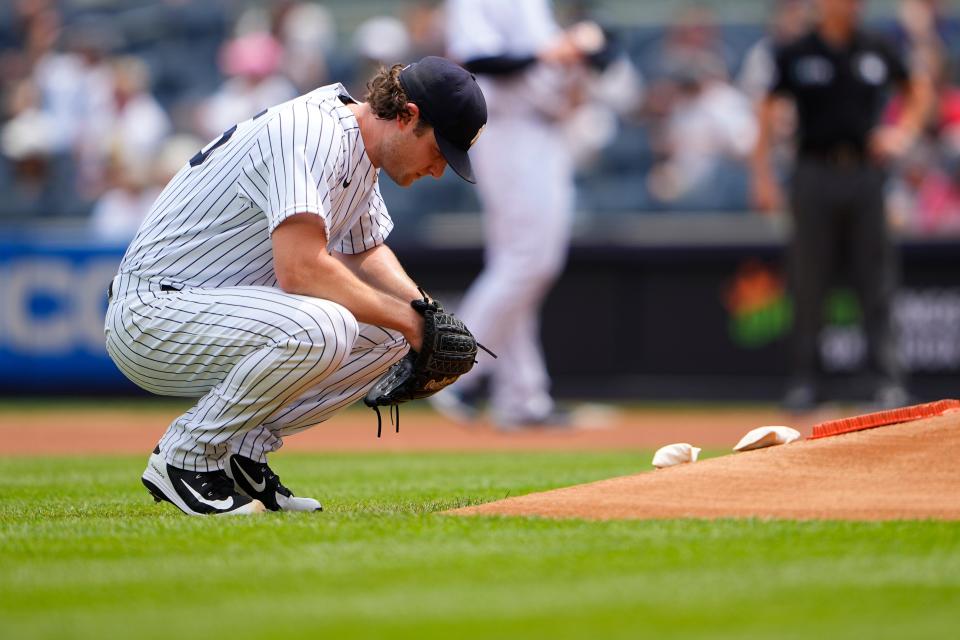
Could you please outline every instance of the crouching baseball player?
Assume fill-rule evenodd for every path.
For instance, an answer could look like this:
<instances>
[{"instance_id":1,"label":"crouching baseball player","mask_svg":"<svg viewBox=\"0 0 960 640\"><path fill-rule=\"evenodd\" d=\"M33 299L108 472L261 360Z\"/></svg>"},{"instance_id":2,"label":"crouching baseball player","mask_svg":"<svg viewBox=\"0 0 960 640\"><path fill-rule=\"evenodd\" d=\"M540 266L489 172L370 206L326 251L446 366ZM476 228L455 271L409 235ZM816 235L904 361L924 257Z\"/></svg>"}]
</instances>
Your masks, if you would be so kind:
<instances>
[{"instance_id":1,"label":"crouching baseball player","mask_svg":"<svg viewBox=\"0 0 960 640\"><path fill-rule=\"evenodd\" d=\"M421 293L384 242L393 225L377 187L380 168L403 187L428 174L438 179L448 164L465 180L474 181L468 151L486 122L486 102L472 75L443 58L431 57L407 66L381 70L369 83L366 102L356 103L340 84L326 86L265 111L233 127L194 156L164 189L127 251L111 287L105 326L107 353L130 380L155 394L199 397L195 405L173 421L152 454L141 480L157 501L166 500L188 514L249 514L266 510L321 511L318 500L295 496L268 466L267 455L280 448L284 437L318 424L365 395L369 406L385 406L432 394L472 367L477 344L464 326Z\"/></svg>"}]
</instances>

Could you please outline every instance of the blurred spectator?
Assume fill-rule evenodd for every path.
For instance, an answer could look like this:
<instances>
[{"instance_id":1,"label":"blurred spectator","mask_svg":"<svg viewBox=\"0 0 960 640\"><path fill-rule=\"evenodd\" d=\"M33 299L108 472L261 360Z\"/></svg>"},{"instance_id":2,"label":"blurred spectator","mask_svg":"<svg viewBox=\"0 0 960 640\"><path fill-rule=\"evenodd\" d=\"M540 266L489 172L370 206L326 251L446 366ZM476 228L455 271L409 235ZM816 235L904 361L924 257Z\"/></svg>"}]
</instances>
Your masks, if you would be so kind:
<instances>
[{"instance_id":1,"label":"blurred spectator","mask_svg":"<svg viewBox=\"0 0 960 640\"><path fill-rule=\"evenodd\" d=\"M149 72L146 66L140 59L133 57L123 57L113 60L114 100L113 125L110 132L111 148L115 150L113 154L126 164L137 162L139 158L155 156L162 142L170 133L170 123L164 111L149 92Z\"/></svg>"},{"instance_id":2,"label":"blurred spectator","mask_svg":"<svg viewBox=\"0 0 960 640\"><path fill-rule=\"evenodd\" d=\"M31 74L40 90L43 109L52 117L54 149L53 169L46 187L57 193L48 215L87 215L91 203L103 188L103 165L98 132L102 132L112 113L113 91L113 73L107 55L119 42L114 32L104 26L88 20L77 21L66 29L62 29L59 14L52 9L38 14L30 27L31 57L36 55Z\"/></svg>"},{"instance_id":3,"label":"blurred spectator","mask_svg":"<svg viewBox=\"0 0 960 640\"><path fill-rule=\"evenodd\" d=\"M134 236L139 226L150 210L163 188L203 144L201 140L193 136L179 135L165 140L158 154L149 156L150 163L121 163L114 157L109 174L112 186L96 203L91 219L91 229L96 236L107 241L128 242Z\"/></svg>"},{"instance_id":4,"label":"blurred spectator","mask_svg":"<svg viewBox=\"0 0 960 640\"><path fill-rule=\"evenodd\" d=\"M357 28L353 38L354 49L357 55L367 61L376 64L384 64L407 59L410 55L411 47L410 36L404 23L400 20L391 16L376 16L365 21Z\"/></svg>"},{"instance_id":5,"label":"blurred spectator","mask_svg":"<svg viewBox=\"0 0 960 640\"><path fill-rule=\"evenodd\" d=\"M723 42L712 10L704 6L694 5L681 10L665 33L652 69L653 77L647 93L643 111L648 120L652 148L657 159L644 179L647 197L639 206L656 209L731 209L744 206L746 199L745 175L742 160L754 134L753 118L749 104L729 83L729 71L734 59Z\"/></svg>"},{"instance_id":6,"label":"blurred spectator","mask_svg":"<svg viewBox=\"0 0 960 640\"><path fill-rule=\"evenodd\" d=\"M691 210L747 208L747 186L744 162L752 149L756 138L756 124L752 107L747 97L725 81L723 68L717 68L718 60L702 59L691 63L689 69L676 69L674 77L678 90L663 126L661 144L662 160L652 168L647 180L650 193L661 206Z\"/></svg>"},{"instance_id":7,"label":"blurred spectator","mask_svg":"<svg viewBox=\"0 0 960 640\"><path fill-rule=\"evenodd\" d=\"M563 123L564 131L578 172L588 170L599 160L605 148L616 140L620 127L621 119L633 117L641 108L645 94L644 78L626 55L620 54L615 56L601 68L597 65L593 72L584 77L584 93L592 98L576 105L572 113Z\"/></svg>"},{"instance_id":8,"label":"blurred spectator","mask_svg":"<svg viewBox=\"0 0 960 640\"><path fill-rule=\"evenodd\" d=\"M9 162L12 184L4 191L4 208L16 209L28 215L39 215L45 213L45 209L54 204L50 182L55 170L56 153L55 123L52 117L41 109L39 89L29 80L21 80L15 84L8 98L7 112L10 117L0 132L0 150Z\"/></svg>"},{"instance_id":9,"label":"blurred spectator","mask_svg":"<svg viewBox=\"0 0 960 640\"><path fill-rule=\"evenodd\" d=\"M340 44L334 19L347 5L307 0L203 0L151 0L133 5L114 1L12 0L0 5L0 103L9 109L23 79L30 79L37 97L9 130L10 150L21 155L0 161L0 184L19 193L0 205L3 214L41 212L51 215L86 215L92 199L113 184L115 153L132 162L156 152L156 143L173 130L200 132L206 141L270 105L323 85L334 72L357 94L364 91L348 79L366 77L378 65L416 58L441 51L445 8L440 0L405 0L386 7L388 16L373 13ZM736 85L755 101L771 72L771 48L794 37L809 21L811 0L771 0L766 37L753 44L738 63L741 36L755 34L756 24L720 26L710 7L684 3L669 25L621 24L631 58L616 59L599 77L582 76L575 82L591 100L577 102L562 124L577 169L584 171L580 204L595 211L702 208L733 210L744 205L737 135L694 136L692 132L739 126L741 107L726 84L731 70L739 68ZM923 210L905 208L893 202L934 202L919 193L948 175L944 162L960 145L960 91L945 72L938 76L939 109L929 124L925 143L933 148L904 164L906 175L891 192L891 204L905 228L924 233L940 233L945 229ZM893 30L912 69L939 70L960 41L960 21L950 0L899 0L878 13L896 18ZM779 175L792 163L793 108L784 102L773 121L773 161ZM458 183L439 196L436 207L467 211L477 204ZM595 2L578 0L557 4L567 17L582 16ZM424 211L425 187L398 198L410 211ZM115 64L113 57L119 51L139 57ZM517 99L533 101L545 82ZM886 119L895 118L901 103L895 99ZM702 69L710 69L710 83L701 83ZM644 99L642 112L632 110L640 94ZM16 116L6 110L0 128ZM644 84L636 68L644 69Z\"/></svg>"},{"instance_id":10,"label":"blurred spectator","mask_svg":"<svg viewBox=\"0 0 960 640\"><path fill-rule=\"evenodd\" d=\"M282 41L285 53L283 67L286 75L301 93L310 91L325 84L329 77L327 57L334 49L336 42L335 26L329 10L321 5L296 2L292 4L281 16L278 35Z\"/></svg>"},{"instance_id":11,"label":"blurred spectator","mask_svg":"<svg viewBox=\"0 0 960 640\"><path fill-rule=\"evenodd\" d=\"M144 62L136 57L127 56L110 59L112 99L109 104L103 105L98 113L91 114L80 137L81 159L83 167L86 193L99 194L106 185L109 166L127 167L132 174L139 175L146 172L164 140L171 132L171 125L166 113L149 92L149 72Z\"/></svg>"},{"instance_id":12,"label":"blurred spectator","mask_svg":"<svg viewBox=\"0 0 960 640\"><path fill-rule=\"evenodd\" d=\"M112 99L112 71L107 59L108 52L115 39L109 30L89 23L74 26L63 32L64 50L60 51L56 46L61 32L60 17L55 11L42 13L31 27L31 40L36 42L34 53L38 55L33 68L33 76L41 92L44 108L53 118L56 124L54 135L58 151L66 151L83 146L82 133L98 118L109 112Z\"/></svg>"},{"instance_id":13,"label":"blurred spectator","mask_svg":"<svg viewBox=\"0 0 960 640\"><path fill-rule=\"evenodd\" d=\"M666 116L681 89L678 82L693 68L704 68L715 69L724 78L728 77L731 59L720 37L720 31L712 11L706 7L692 6L682 10L666 30L657 47L647 54L643 67L650 78L650 85L646 101L645 110L655 121Z\"/></svg>"},{"instance_id":14,"label":"blurred spectator","mask_svg":"<svg viewBox=\"0 0 960 640\"><path fill-rule=\"evenodd\" d=\"M120 164L114 160L109 167L108 177L113 186L100 197L94 206L91 218L91 229L97 237L106 240L120 242L129 242L159 194L159 188L152 183L149 167L142 163L127 165Z\"/></svg>"},{"instance_id":15,"label":"blurred spectator","mask_svg":"<svg viewBox=\"0 0 960 640\"><path fill-rule=\"evenodd\" d=\"M927 174L917 194L915 228L926 235L940 235L944 233L957 234L960 230L960 153L947 158L942 167L936 167Z\"/></svg>"},{"instance_id":16,"label":"blurred spectator","mask_svg":"<svg viewBox=\"0 0 960 640\"><path fill-rule=\"evenodd\" d=\"M30 74L37 61L57 46L62 26L59 12L53 0L19 0L11 10L12 32L19 59L11 61L10 70L18 77L24 77Z\"/></svg>"},{"instance_id":17,"label":"blurred spectator","mask_svg":"<svg viewBox=\"0 0 960 640\"><path fill-rule=\"evenodd\" d=\"M946 46L939 33L935 2L928 0L905 0L901 3L899 16L901 27L906 37L906 47L912 69L934 79L936 92L935 105L929 114L926 130L931 137L938 138L949 147L947 151L960 150L960 91L955 83ZM903 111L903 96L897 96L891 102L886 115L887 121L895 121Z\"/></svg>"},{"instance_id":18,"label":"blurred spectator","mask_svg":"<svg viewBox=\"0 0 960 640\"><path fill-rule=\"evenodd\" d=\"M734 57L728 46L723 42L715 14L708 6L692 5L684 8L678 12L672 24L668 26L654 63L655 80L670 79L694 66L705 66L723 70L724 78L728 75L734 61Z\"/></svg>"},{"instance_id":19,"label":"blurred spectator","mask_svg":"<svg viewBox=\"0 0 960 640\"><path fill-rule=\"evenodd\" d=\"M901 162L900 170L887 195L887 202L892 223L900 229L920 235L941 235L947 233L960 234L960 155L948 156L945 161L939 157L935 145L916 145Z\"/></svg>"},{"instance_id":20,"label":"blurred spectator","mask_svg":"<svg viewBox=\"0 0 960 640\"><path fill-rule=\"evenodd\" d=\"M959 230L957 198L957 159L960 155L960 89L955 84L941 27L942 19L938 14L938 4L929 0L902 0L898 13L900 34L911 68L916 72L931 76L934 80L934 104L926 119L923 136L900 164L898 174L887 194L893 223L911 232L926 235L955 233ZM896 123L903 115L906 106L902 96L895 96L885 112L885 123Z\"/></svg>"},{"instance_id":21,"label":"blurred spectator","mask_svg":"<svg viewBox=\"0 0 960 640\"><path fill-rule=\"evenodd\" d=\"M31 80L22 80L14 84L9 96L9 104L7 108L8 119L0 136L0 141L4 155L16 161L34 157L46 157L52 155L56 148L55 125L52 116L42 110L39 90Z\"/></svg>"},{"instance_id":22,"label":"blurred spectator","mask_svg":"<svg viewBox=\"0 0 960 640\"><path fill-rule=\"evenodd\" d=\"M897 15L897 34L908 59L908 64L915 70L932 76L940 66L947 62L947 54L945 45L948 34L943 16L940 11L940 3L935 0L900 0Z\"/></svg>"},{"instance_id":23,"label":"blurred spectator","mask_svg":"<svg viewBox=\"0 0 960 640\"><path fill-rule=\"evenodd\" d=\"M946 65L942 65L937 74L934 107L930 112L923 137L900 163L898 173L888 193L888 202L893 223L900 228L922 235L955 234L960 230L960 208L958 204L958 189L960 177L960 89L951 80L951 73ZM888 124L896 123L902 116L904 107L903 98L899 96L890 103L885 119Z\"/></svg>"},{"instance_id":24,"label":"blurred spectator","mask_svg":"<svg viewBox=\"0 0 960 640\"><path fill-rule=\"evenodd\" d=\"M422 0L407 6L401 14L410 38L410 51L409 58L415 60L427 56L436 55L443 56L445 51L445 13L442 3L437 0Z\"/></svg>"},{"instance_id":25,"label":"blurred spectator","mask_svg":"<svg viewBox=\"0 0 960 640\"><path fill-rule=\"evenodd\" d=\"M221 51L220 63L222 71L229 78L220 88L200 109L199 128L205 138L213 138L235 124L252 117L260 111L293 98L298 94L291 82L280 73L284 55L282 46L273 36L264 31L240 36L226 43Z\"/></svg>"},{"instance_id":26,"label":"blurred spectator","mask_svg":"<svg viewBox=\"0 0 960 640\"><path fill-rule=\"evenodd\" d=\"M937 133L947 153L954 155L960 153L960 87L950 81L950 76L944 71L937 88Z\"/></svg>"},{"instance_id":27,"label":"blurred spectator","mask_svg":"<svg viewBox=\"0 0 960 640\"><path fill-rule=\"evenodd\" d=\"M411 48L410 36L403 22L397 18L390 16L376 16L361 23L353 35L352 42L354 53L357 58L357 68L354 75L358 83L350 83L347 88L353 93L360 95L364 93L361 79L371 77L377 68L409 60Z\"/></svg>"}]
</instances>

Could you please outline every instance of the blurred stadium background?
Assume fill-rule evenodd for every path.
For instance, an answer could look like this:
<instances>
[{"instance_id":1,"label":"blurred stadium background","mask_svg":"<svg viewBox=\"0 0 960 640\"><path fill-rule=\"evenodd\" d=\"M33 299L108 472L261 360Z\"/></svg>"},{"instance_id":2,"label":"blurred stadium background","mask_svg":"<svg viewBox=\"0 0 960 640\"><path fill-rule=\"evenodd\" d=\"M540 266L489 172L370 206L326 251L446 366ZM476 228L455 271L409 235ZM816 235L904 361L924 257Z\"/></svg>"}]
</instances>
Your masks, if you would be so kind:
<instances>
[{"instance_id":1,"label":"blurred stadium background","mask_svg":"<svg viewBox=\"0 0 960 640\"><path fill-rule=\"evenodd\" d=\"M444 53L442 1L331 0L326 2L211 0L10 0L0 6L0 393L9 396L61 393L137 394L104 354L102 330L106 287L131 236L162 185L196 150L235 122L317 86L341 80L359 99L364 79L375 65ZM698 2L599 0L555 3L566 21L590 15L614 33L620 57L589 91L601 97L570 122L569 135L578 157L577 227L568 270L546 305L544 341L558 396L579 398L767 400L777 398L783 386L791 311L780 264L788 228L784 217L751 213L746 162L755 132L753 105L763 87L765 46L803 28L803 0ZM867 9L873 25L889 34L913 64L927 64L937 78L938 106L924 139L899 164L888 195L893 222L904 244L905 277L894 312L911 389L921 399L955 394L960 368L960 6L933 0L871 0ZM384 179L381 190L397 224L391 243L415 278L440 298L455 302L482 264L480 208L473 190L450 173L403 190ZM820 349L837 398L864 394L855 374L865 353L856 300L842 288L833 295ZM789 167L789 114L785 114L781 166Z\"/></svg>"}]
</instances>

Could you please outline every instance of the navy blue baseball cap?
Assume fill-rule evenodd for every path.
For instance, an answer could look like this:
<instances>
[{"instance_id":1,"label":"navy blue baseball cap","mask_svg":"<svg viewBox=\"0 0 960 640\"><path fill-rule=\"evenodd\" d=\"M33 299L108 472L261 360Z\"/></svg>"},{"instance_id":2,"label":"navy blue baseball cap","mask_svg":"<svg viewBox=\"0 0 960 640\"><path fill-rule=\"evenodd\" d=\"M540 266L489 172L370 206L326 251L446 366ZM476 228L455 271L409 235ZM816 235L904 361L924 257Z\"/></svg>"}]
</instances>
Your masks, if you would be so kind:
<instances>
[{"instance_id":1,"label":"navy blue baseball cap","mask_svg":"<svg viewBox=\"0 0 960 640\"><path fill-rule=\"evenodd\" d=\"M478 139L487 120L487 111L485 99L473 75L455 63L441 57L431 56L404 67L399 74L399 80L410 102L417 105L424 120L433 127L437 144L448 165L461 177L471 183L476 182L468 153L469 149Z\"/></svg>"}]
</instances>

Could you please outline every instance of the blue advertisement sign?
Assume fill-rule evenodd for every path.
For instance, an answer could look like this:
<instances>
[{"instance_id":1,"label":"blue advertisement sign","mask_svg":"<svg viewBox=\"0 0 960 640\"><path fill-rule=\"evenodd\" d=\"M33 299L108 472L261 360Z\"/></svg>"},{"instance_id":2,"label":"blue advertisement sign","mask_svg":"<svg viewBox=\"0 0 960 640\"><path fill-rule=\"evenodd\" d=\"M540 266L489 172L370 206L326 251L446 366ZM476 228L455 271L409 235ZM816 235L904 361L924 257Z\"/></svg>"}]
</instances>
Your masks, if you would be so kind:
<instances>
[{"instance_id":1,"label":"blue advertisement sign","mask_svg":"<svg viewBox=\"0 0 960 640\"><path fill-rule=\"evenodd\" d=\"M566 273L548 300L542 339L559 393L640 396L636 380L654 380L695 395L715 388L717 383L746 378L770 382L765 390L740 384L725 387L732 397L776 397L787 370L786 347L792 314L784 283L776 270L776 247L769 247L763 263L742 250L718 248L616 251L575 247ZM108 286L116 272L125 247L98 242L83 235L36 229L0 236L0 395L89 394L146 394L125 378L105 353L103 329ZM906 280L893 305L901 360L916 393L933 398L955 394L960 363L960 283L955 246L925 247L905 252ZM480 249L458 252L420 247L401 247L397 254L413 276L429 290L441 292L452 301L475 276L481 262ZM829 324L821 335L821 358L825 373L843 376L863 369L866 347L855 300L841 294L828 305ZM632 340L624 343L618 330L596 332L589 341L580 339L581 328L569 319L578 317L587 298L598 308L596 326L625 328Z\"/></svg>"},{"instance_id":2,"label":"blue advertisement sign","mask_svg":"<svg viewBox=\"0 0 960 640\"><path fill-rule=\"evenodd\" d=\"M40 231L15 235L0 235L0 392L6 394L135 390L135 386L128 382L108 357L104 344L103 326L107 300L107 288L118 267L125 248L85 241L74 237L44 237Z\"/></svg>"}]
</instances>

